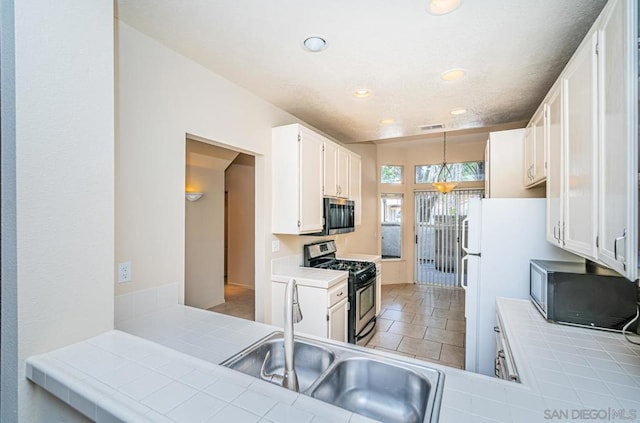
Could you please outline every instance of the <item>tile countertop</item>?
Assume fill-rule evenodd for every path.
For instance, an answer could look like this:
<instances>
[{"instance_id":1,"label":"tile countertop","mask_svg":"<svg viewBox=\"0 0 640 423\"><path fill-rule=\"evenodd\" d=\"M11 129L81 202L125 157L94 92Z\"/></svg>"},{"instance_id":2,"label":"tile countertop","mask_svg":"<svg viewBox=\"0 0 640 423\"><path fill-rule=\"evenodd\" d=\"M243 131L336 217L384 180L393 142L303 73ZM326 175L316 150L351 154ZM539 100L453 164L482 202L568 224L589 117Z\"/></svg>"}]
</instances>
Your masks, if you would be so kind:
<instances>
[{"instance_id":1,"label":"tile countertop","mask_svg":"<svg viewBox=\"0 0 640 423\"><path fill-rule=\"evenodd\" d=\"M546 321L530 301L506 298L497 298L496 305L522 383L541 395L530 399L530 407L552 410L569 410L570 416L574 409L622 410L622 416L635 418L629 420L640 421L640 345L631 344L619 333L550 323ZM630 335L635 342L640 342L640 336ZM626 420L620 417L616 420Z\"/></svg>"},{"instance_id":2,"label":"tile countertop","mask_svg":"<svg viewBox=\"0 0 640 423\"><path fill-rule=\"evenodd\" d=\"M229 422L369 422L367 418L217 365L222 361L279 328L185 306L176 305L120 323L117 330L41 355L27 359L27 377L85 415L99 422ZM546 344L547 355L538 356L536 349L524 356L537 372L552 365L550 355L561 364L575 362L571 371L544 370L533 384L518 384L434 364L429 365L445 372L445 385L440 412L440 422L536 422L546 420L545 413L554 410L600 408L603 388L614 401L610 406L640 410L640 374L635 374L638 349L627 349L608 334L601 336L590 331L583 337L595 336L586 345L565 340L566 332L577 328L557 328L532 314L528 302L501 299L498 303L514 353ZM419 364L425 362L377 351L380 355ZM559 355L555 344L577 348ZM595 373L608 382L588 378ZM565 392L573 392L577 397L567 399ZM595 350L609 355L607 361Z\"/></svg>"},{"instance_id":3,"label":"tile countertop","mask_svg":"<svg viewBox=\"0 0 640 423\"><path fill-rule=\"evenodd\" d=\"M331 270L327 269L320 269L308 267L287 267L276 273L272 273L271 278L272 281L285 283L289 281L289 279L294 278L299 285L301 285L327 289L338 283L345 281L348 277L348 272L344 271Z\"/></svg>"}]
</instances>

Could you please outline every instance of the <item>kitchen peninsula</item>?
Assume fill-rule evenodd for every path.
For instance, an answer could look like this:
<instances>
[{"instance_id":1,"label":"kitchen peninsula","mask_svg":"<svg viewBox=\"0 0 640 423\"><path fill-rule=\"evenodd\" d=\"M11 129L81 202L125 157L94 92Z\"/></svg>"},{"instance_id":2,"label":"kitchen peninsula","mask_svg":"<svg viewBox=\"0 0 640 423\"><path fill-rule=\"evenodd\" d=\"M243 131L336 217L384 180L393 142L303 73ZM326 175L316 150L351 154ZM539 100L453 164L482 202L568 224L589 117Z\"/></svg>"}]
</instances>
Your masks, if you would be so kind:
<instances>
[{"instance_id":1,"label":"kitchen peninsula","mask_svg":"<svg viewBox=\"0 0 640 423\"><path fill-rule=\"evenodd\" d=\"M30 358L27 363L27 377L93 420L149 422L200 421L308 422L325 421L350 423L372 421L367 418L220 366L217 364L279 328L180 305L174 305L119 323L118 329L61 349ZM498 299L497 306L523 378L521 384L432 364L446 374L439 421L450 423L490 419L506 422L539 422L549 413L577 410L614 410L628 414L640 413L640 347L627 343L619 334L552 324L545 321L527 300ZM409 363L425 363L379 351L382 356ZM598 374L603 380L591 379Z\"/></svg>"}]
</instances>

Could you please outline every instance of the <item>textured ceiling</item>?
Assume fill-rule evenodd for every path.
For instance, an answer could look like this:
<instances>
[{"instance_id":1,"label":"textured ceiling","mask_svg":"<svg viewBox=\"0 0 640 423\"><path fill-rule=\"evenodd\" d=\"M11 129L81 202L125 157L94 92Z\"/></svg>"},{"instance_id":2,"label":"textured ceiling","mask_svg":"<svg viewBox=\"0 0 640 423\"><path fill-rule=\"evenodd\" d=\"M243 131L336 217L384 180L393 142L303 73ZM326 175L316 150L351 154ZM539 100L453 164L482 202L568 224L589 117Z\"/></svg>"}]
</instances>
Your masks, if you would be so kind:
<instances>
[{"instance_id":1,"label":"textured ceiling","mask_svg":"<svg viewBox=\"0 0 640 423\"><path fill-rule=\"evenodd\" d=\"M607 0L463 0L460 8L446 15L436 16L427 13L427 0L359 0L341 1L277 0L118 0L118 17L123 21L342 142L354 142L417 138L426 134L417 126L443 122L447 131L490 127L507 123L528 121L597 16ZM320 53L309 53L302 48L302 41L310 35L320 35L328 41L328 47ZM440 77L442 72L452 68L464 68L468 74L461 80L446 83ZM352 92L361 88L371 89L372 95L365 99L353 98ZM467 108L467 114L453 116L449 112L456 107ZM380 125L381 119L395 119L394 125Z\"/></svg>"}]
</instances>

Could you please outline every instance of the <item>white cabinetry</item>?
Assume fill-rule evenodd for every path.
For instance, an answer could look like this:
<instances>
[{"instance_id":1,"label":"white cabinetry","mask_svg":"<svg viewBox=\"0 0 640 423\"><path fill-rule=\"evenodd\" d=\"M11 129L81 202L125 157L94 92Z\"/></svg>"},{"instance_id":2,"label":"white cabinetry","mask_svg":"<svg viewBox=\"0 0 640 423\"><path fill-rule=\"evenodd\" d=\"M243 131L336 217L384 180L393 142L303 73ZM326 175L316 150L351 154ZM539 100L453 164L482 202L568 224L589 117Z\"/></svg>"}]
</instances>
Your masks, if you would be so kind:
<instances>
[{"instance_id":1,"label":"white cabinetry","mask_svg":"<svg viewBox=\"0 0 640 423\"><path fill-rule=\"evenodd\" d=\"M598 33L599 131L599 179L598 183L599 197L598 257L603 263L632 280L637 279L637 249L638 187L637 178L638 172L637 133L637 84L637 52L635 38L637 10L634 10L635 0L617 0L604 14Z\"/></svg>"},{"instance_id":2,"label":"white cabinetry","mask_svg":"<svg viewBox=\"0 0 640 423\"><path fill-rule=\"evenodd\" d=\"M490 132L485 151L485 160L487 164L485 179L485 194L487 198L513 198L536 197L544 197L544 190L537 187L526 189L520 176L525 174L523 156L524 140L526 129L515 129L506 131Z\"/></svg>"},{"instance_id":3,"label":"white cabinetry","mask_svg":"<svg viewBox=\"0 0 640 423\"><path fill-rule=\"evenodd\" d=\"M525 186L532 186L544 181L546 176L546 161L545 154L547 139L547 106L543 103L533 117L530 123L526 129L524 141L524 170Z\"/></svg>"},{"instance_id":4,"label":"white cabinetry","mask_svg":"<svg viewBox=\"0 0 640 423\"><path fill-rule=\"evenodd\" d=\"M326 140L324 144L324 185L323 193L325 196L345 198L349 198L349 151L335 143Z\"/></svg>"},{"instance_id":5,"label":"white cabinetry","mask_svg":"<svg viewBox=\"0 0 640 423\"><path fill-rule=\"evenodd\" d=\"M345 273L345 278L327 289L315 286L309 286L302 284L297 284L299 303L303 317L302 321L294 325L296 333L303 333L327 338L347 343L347 318L349 305L348 300L347 275ZM272 325L283 327L284 322L284 300L286 283L272 281Z\"/></svg>"},{"instance_id":6,"label":"white cabinetry","mask_svg":"<svg viewBox=\"0 0 640 423\"><path fill-rule=\"evenodd\" d=\"M557 83L552 89L547 97L548 123L547 168L546 193L547 193L547 233L546 237L548 241L559 246L563 246L563 224L564 220L563 211L563 186L564 186L562 161L564 157L562 116L563 108L561 84Z\"/></svg>"},{"instance_id":7,"label":"white cabinetry","mask_svg":"<svg viewBox=\"0 0 640 423\"><path fill-rule=\"evenodd\" d=\"M597 91L597 71L596 48L597 36L594 32L580 47L569 63L562 76L564 103L565 154L564 169L565 188L564 192L565 220L564 246L569 250L591 259L595 259L596 251L597 221L596 217L597 207Z\"/></svg>"},{"instance_id":8,"label":"white cabinetry","mask_svg":"<svg viewBox=\"0 0 640 423\"><path fill-rule=\"evenodd\" d=\"M354 211L355 225L360 225L362 222L362 210L361 187L361 159L359 155L351 153L349 159L349 199L354 201Z\"/></svg>"},{"instance_id":9,"label":"white cabinetry","mask_svg":"<svg viewBox=\"0 0 640 423\"><path fill-rule=\"evenodd\" d=\"M323 227L322 172L322 156L324 140L321 136L297 124L272 128L272 232L284 234L301 234L321 231Z\"/></svg>"},{"instance_id":10,"label":"white cabinetry","mask_svg":"<svg viewBox=\"0 0 640 423\"><path fill-rule=\"evenodd\" d=\"M634 0L612 0L606 5L596 23L574 55L547 97L548 122L547 239L551 242L581 256L608 266L632 280L637 280L638 205L637 74L637 51L636 47L637 5Z\"/></svg>"}]
</instances>

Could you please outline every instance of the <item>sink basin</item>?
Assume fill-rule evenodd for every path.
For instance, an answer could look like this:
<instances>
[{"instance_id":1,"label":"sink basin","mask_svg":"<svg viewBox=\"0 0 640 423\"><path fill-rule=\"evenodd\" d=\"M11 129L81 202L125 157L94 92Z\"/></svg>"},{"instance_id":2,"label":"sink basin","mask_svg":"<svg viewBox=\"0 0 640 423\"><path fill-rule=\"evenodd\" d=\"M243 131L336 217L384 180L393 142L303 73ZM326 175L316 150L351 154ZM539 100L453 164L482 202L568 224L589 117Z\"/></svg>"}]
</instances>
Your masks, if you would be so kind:
<instances>
[{"instance_id":1,"label":"sink basin","mask_svg":"<svg viewBox=\"0 0 640 423\"><path fill-rule=\"evenodd\" d=\"M221 363L221 365L231 368L249 375L281 385L281 381L278 377L266 378L262 376L261 369L268 375L284 375L284 343L282 333L274 333L245 350ZM321 345L296 338L294 342L294 355L295 367L301 392L307 390L331 364L335 359L335 353ZM270 357L265 362L268 352Z\"/></svg>"},{"instance_id":2,"label":"sink basin","mask_svg":"<svg viewBox=\"0 0 640 423\"><path fill-rule=\"evenodd\" d=\"M385 422L414 423L419 423L424 421L428 403L431 397L432 385L426 377L412 370L368 358L355 357L346 359L337 363L320 383L310 392L310 396L365 416Z\"/></svg>"},{"instance_id":3,"label":"sink basin","mask_svg":"<svg viewBox=\"0 0 640 423\"><path fill-rule=\"evenodd\" d=\"M295 368L298 376L300 393L376 420L394 423L424 423L437 421L444 383L444 373L429 366L394 359L370 350L329 340L318 341L296 336L294 340ZM284 345L282 332L275 332L220 364L224 366L281 386L282 376L284 368Z\"/></svg>"}]
</instances>

